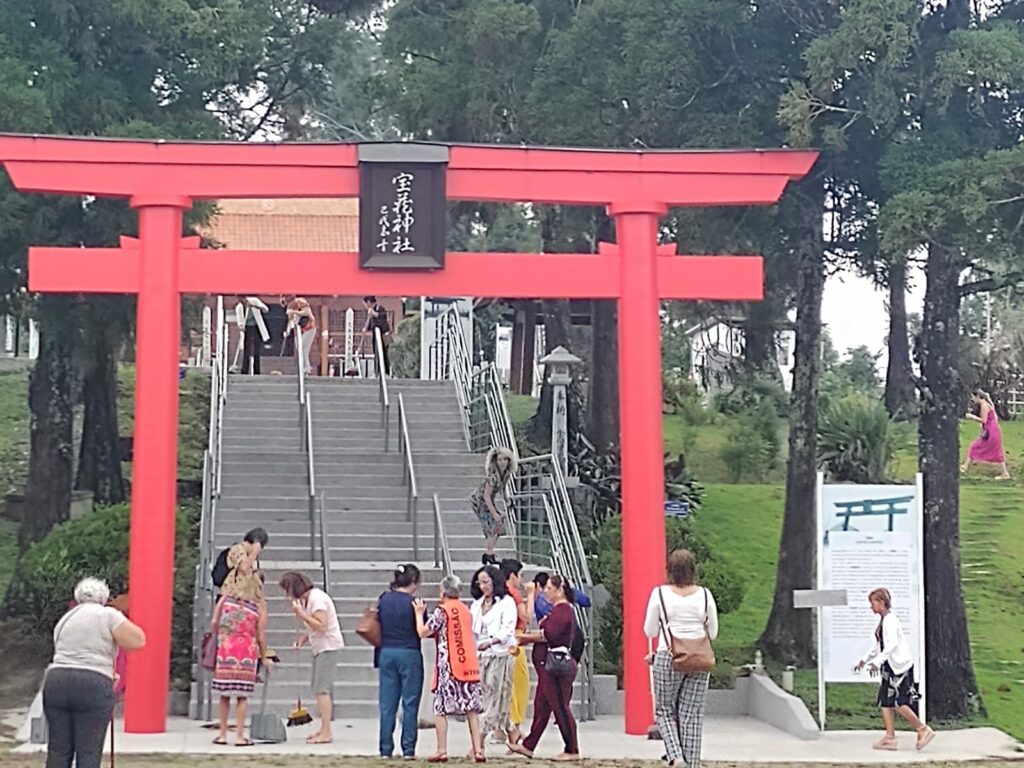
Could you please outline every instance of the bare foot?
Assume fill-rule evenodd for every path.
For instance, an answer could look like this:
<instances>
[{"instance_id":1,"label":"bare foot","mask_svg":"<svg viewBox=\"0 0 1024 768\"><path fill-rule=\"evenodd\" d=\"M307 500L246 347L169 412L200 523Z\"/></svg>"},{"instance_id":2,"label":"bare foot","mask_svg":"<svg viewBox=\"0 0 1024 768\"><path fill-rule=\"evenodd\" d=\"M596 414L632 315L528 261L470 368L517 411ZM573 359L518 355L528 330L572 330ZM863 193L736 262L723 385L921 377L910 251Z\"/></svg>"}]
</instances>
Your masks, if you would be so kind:
<instances>
[{"instance_id":1,"label":"bare foot","mask_svg":"<svg viewBox=\"0 0 1024 768\"><path fill-rule=\"evenodd\" d=\"M315 733L306 738L306 744L324 744L331 743L333 739L330 734Z\"/></svg>"}]
</instances>

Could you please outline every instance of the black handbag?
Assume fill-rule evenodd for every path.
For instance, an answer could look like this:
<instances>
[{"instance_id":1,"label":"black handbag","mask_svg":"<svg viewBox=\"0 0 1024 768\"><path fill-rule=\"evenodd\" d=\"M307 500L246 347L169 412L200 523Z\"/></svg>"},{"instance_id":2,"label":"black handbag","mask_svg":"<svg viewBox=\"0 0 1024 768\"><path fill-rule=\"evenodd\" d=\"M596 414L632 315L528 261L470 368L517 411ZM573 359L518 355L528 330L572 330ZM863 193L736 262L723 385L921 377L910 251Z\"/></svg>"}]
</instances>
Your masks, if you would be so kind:
<instances>
[{"instance_id":1,"label":"black handbag","mask_svg":"<svg viewBox=\"0 0 1024 768\"><path fill-rule=\"evenodd\" d=\"M575 671L575 661L571 655L572 637L569 644L563 647L549 647L547 650L545 668L547 673L555 677L568 677L573 675ZM576 633L575 622L574 620L573 631L573 637Z\"/></svg>"}]
</instances>

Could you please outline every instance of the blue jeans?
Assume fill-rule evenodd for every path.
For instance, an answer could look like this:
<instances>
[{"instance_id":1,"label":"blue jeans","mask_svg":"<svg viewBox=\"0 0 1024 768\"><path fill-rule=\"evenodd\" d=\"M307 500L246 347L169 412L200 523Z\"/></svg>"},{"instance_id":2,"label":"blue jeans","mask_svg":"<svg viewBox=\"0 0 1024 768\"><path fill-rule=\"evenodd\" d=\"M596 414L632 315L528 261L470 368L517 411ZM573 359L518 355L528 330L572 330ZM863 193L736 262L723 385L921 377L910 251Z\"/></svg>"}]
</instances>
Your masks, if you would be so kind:
<instances>
[{"instance_id":1,"label":"blue jeans","mask_svg":"<svg viewBox=\"0 0 1024 768\"><path fill-rule=\"evenodd\" d=\"M401 742L402 756L414 756L418 732L418 713L424 676L422 653L418 650L385 647L379 650L379 701L380 723L379 750L381 756L392 757L394 749L394 734L398 705L401 700L403 716Z\"/></svg>"}]
</instances>

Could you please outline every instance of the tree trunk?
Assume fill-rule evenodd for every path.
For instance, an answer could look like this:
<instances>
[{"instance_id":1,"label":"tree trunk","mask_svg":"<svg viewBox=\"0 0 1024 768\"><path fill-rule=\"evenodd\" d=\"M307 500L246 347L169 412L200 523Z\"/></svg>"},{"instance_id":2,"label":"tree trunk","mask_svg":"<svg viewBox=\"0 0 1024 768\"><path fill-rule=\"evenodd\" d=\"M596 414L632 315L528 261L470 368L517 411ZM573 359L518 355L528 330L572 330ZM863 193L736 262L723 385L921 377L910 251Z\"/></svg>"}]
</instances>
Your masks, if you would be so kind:
<instances>
[{"instance_id":1,"label":"tree trunk","mask_svg":"<svg viewBox=\"0 0 1024 768\"><path fill-rule=\"evenodd\" d=\"M109 339L104 336L95 339L91 368L84 378L83 387L84 412L82 436L75 490L92 490L96 504L114 504L124 502L126 497L121 468L117 414L117 376L116 357Z\"/></svg>"},{"instance_id":2,"label":"tree trunk","mask_svg":"<svg viewBox=\"0 0 1024 768\"><path fill-rule=\"evenodd\" d=\"M776 342L777 316L775 304L767 291L764 300L747 305L744 327L744 339L743 362L747 375L759 375L781 383L781 376L778 364Z\"/></svg>"},{"instance_id":3,"label":"tree trunk","mask_svg":"<svg viewBox=\"0 0 1024 768\"><path fill-rule=\"evenodd\" d=\"M570 302L562 299L542 300L542 311L544 315L545 341L545 354L551 353L556 347L562 346L571 351L571 325ZM530 423L528 438L534 445L545 446L550 444L553 394L551 387L545 380L543 384L537 410ZM578 388L575 382L570 388L568 399L568 424L570 437L577 432L579 425Z\"/></svg>"},{"instance_id":4,"label":"tree trunk","mask_svg":"<svg viewBox=\"0 0 1024 768\"><path fill-rule=\"evenodd\" d=\"M617 303L613 300L593 300L591 317L592 345L590 386L588 394L588 408L587 429L590 439L599 452L603 452L619 442L618 366L617 329Z\"/></svg>"},{"instance_id":5,"label":"tree trunk","mask_svg":"<svg viewBox=\"0 0 1024 768\"><path fill-rule=\"evenodd\" d=\"M901 260L891 266L889 272L889 330L887 343L888 357L884 398L888 413L894 417L909 418L913 416L916 410L916 392L911 364L907 322L906 297L906 263Z\"/></svg>"},{"instance_id":6,"label":"tree trunk","mask_svg":"<svg viewBox=\"0 0 1024 768\"><path fill-rule=\"evenodd\" d=\"M797 300L794 379L791 397L791 411L784 519L779 550L775 591L771 613L759 643L763 651L773 658L785 663L808 666L816 656L811 611L794 609L792 595L793 589L808 589L814 587L814 570L817 461L816 449L822 336L821 309L824 281L822 218L824 195L823 180L819 172L811 171L813 175L792 186L788 195L795 217L792 243L798 251Z\"/></svg>"},{"instance_id":7,"label":"tree trunk","mask_svg":"<svg viewBox=\"0 0 1024 768\"><path fill-rule=\"evenodd\" d=\"M69 519L73 465L73 419L71 350L66 334L49 331L44 324L39 343L39 355L30 376L29 405L31 414L29 467L23 517L19 531L19 546L22 552L31 544L42 539L56 525Z\"/></svg>"},{"instance_id":8,"label":"tree trunk","mask_svg":"<svg viewBox=\"0 0 1024 768\"><path fill-rule=\"evenodd\" d=\"M958 399L956 354L959 330L958 266L944 249L933 245L929 250L926 268L926 290L921 342L922 393L919 426L920 469L924 479L924 552L926 624L928 715L934 719L958 719L968 715L976 705L978 690L973 669L960 572L959 516L959 420L961 408Z\"/></svg>"}]
</instances>

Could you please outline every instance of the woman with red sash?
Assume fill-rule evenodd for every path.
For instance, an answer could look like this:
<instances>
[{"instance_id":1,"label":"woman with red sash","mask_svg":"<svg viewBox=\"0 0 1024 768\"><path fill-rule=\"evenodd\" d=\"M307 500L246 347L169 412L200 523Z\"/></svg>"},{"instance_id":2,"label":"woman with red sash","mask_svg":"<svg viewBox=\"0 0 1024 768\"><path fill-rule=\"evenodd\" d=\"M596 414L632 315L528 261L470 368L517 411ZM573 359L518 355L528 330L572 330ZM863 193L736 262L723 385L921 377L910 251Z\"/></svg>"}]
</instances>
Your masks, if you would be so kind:
<instances>
[{"instance_id":1,"label":"woman with red sash","mask_svg":"<svg viewBox=\"0 0 1024 768\"><path fill-rule=\"evenodd\" d=\"M432 763L447 763L447 717L451 715L466 716L473 746L472 756L478 764L486 762L478 715L484 710L479 668L470 612L460 598L461 579L451 574L441 581L441 601L428 620L424 620L425 603L421 600L414 601L414 612L420 637L435 637L437 650L433 686L436 721L437 753L427 760Z\"/></svg>"}]
</instances>

